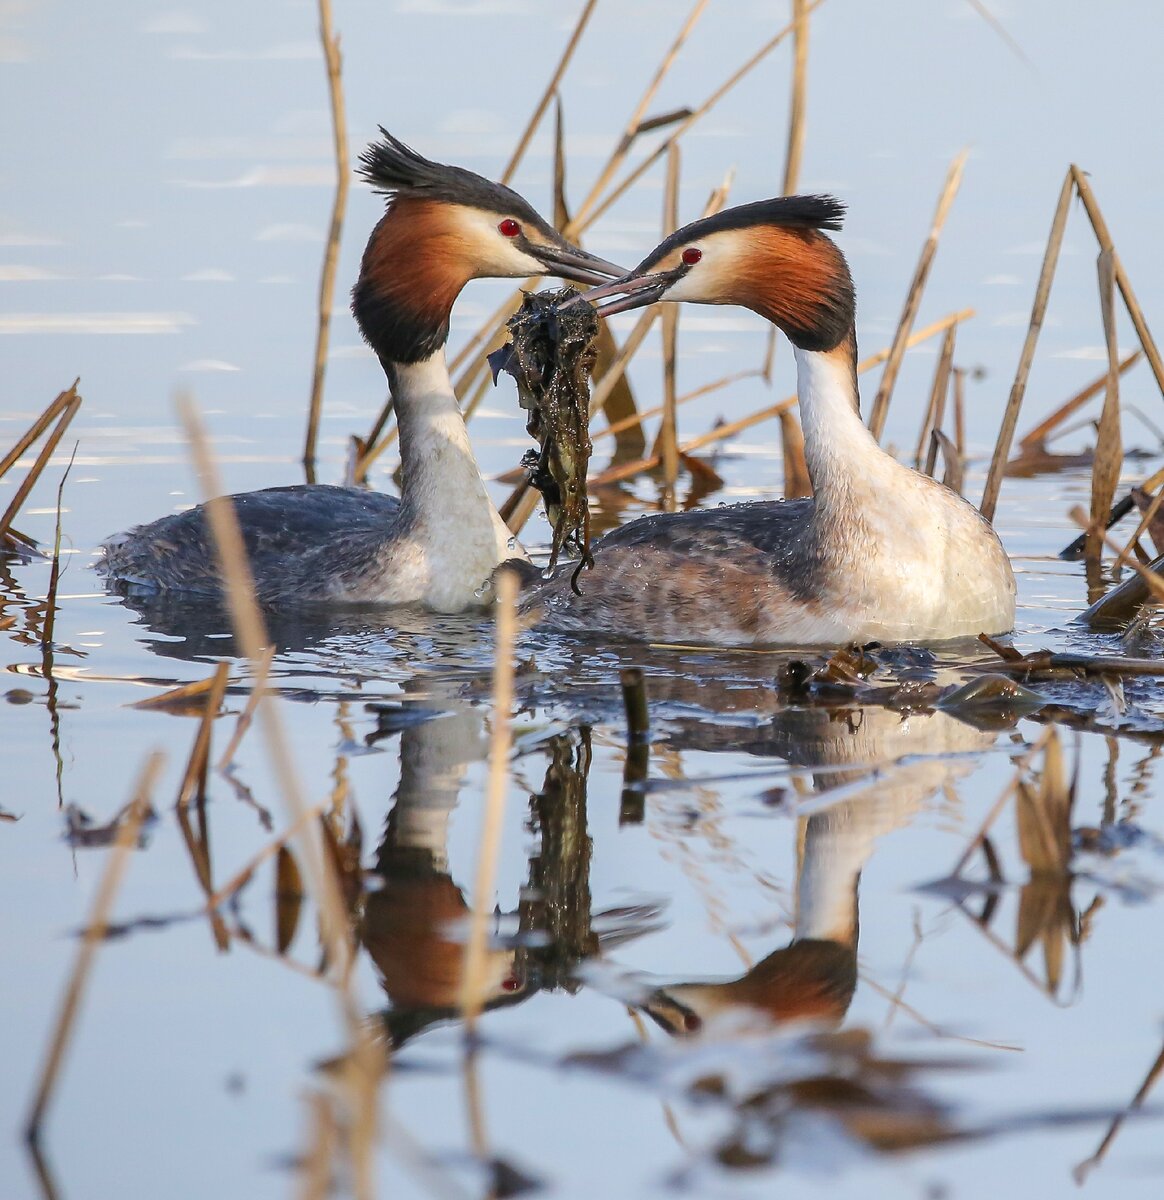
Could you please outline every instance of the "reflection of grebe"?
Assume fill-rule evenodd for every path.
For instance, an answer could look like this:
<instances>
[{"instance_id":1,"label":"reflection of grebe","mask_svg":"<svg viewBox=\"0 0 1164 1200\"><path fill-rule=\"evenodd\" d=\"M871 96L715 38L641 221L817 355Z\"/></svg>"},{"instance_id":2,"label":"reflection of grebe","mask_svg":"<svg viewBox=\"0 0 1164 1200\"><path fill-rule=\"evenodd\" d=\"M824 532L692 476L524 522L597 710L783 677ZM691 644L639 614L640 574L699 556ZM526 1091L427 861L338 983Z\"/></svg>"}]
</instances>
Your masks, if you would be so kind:
<instances>
[{"instance_id":1,"label":"reflection of grebe","mask_svg":"<svg viewBox=\"0 0 1164 1200\"><path fill-rule=\"evenodd\" d=\"M530 593L525 607L539 612L543 628L637 638L725 645L922 641L1007 631L1013 625L1015 584L1007 556L990 526L965 500L931 479L909 469L882 450L861 421L855 367L854 291L845 258L823 230L838 228L844 209L831 197L799 196L748 204L690 224L662 242L631 275L587 293L591 300L622 292L625 297L598 307L603 316L660 300L745 305L779 326L795 346L800 409L813 498L646 516L606 536L593 547L594 566L580 581L583 596L572 594L569 567Z\"/></svg>"},{"instance_id":2,"label":"reflection of grebe","mask_svg":"<svg viewBox=\"0 0 1164 1200\"><path fill-rule=\"evenodd\" d=\"M383 987L393 1006L386 1020L396 1043L434 1021L456 1017L461 1001L464 944L459 930L470 914L462 891L449 874L446 846L450 821L468 765L485 754L481 718L474 710L441 715L401 733L401 778L374 867L379 884L368 894L359 936L380 973ZM513 949L489 949L483 999L486 1007L519 993L521 984L515 973Z\"/></svg>"},{"instance_id":3,"label":"reflection of grebe","mask_svg":"<svg viewBox=\"0 0 1164 1200\"><path fill-rule=\"evenodd\" d=\"M722 1013L743 1011L777 1023L806 1019L825 1025L838 1025L849 1007L857 983L858 899L860 875L879 838L910 820L926 798L972 765L966 759L948 757L986 749L994 738L941 712L908 716L877 708L865 708L856 735L822 710L790 710L774 719L774 727L787 722L775 744L784 743L789 762L814 767L818 789L830 789L845 783L848 798L802 821L803 842L798 861L794 936L791 944L772 953L740 977L724 981L683 983L656 989L643 1007L660 1025L674 1033L693 1032ZM883 768L858 794L851 793L875 766Z\"/></svg>"},{"instance_id":4,"label":"reflection of grebe","mask_svg":"<svg viewBox=\"0 0 1164 1200\"><path fill-rule=\"evenodd\" d=\"M480 277L523 277L548 273L589 284L621 273L621 269L567 244L518 193L463 169L429 162L384 131L384 139L363 152L360 171L371 186L390 195L388 209L369 239L353 294L353 310L363 335L380 360L391 389L400 436L402 493L399 499L357 488L311 485L265 489L233 497L260 599L271 604L333 603L420 604L440 612L458 611L485 603L485 584L494 568L508 557L523 556L487 494L447 370L444 351L452 306L466 282ZM206 518L201 507L134 528L107 541L97 569L132 590L219 594L219 582Z\"/></svg>"}]
</instances>

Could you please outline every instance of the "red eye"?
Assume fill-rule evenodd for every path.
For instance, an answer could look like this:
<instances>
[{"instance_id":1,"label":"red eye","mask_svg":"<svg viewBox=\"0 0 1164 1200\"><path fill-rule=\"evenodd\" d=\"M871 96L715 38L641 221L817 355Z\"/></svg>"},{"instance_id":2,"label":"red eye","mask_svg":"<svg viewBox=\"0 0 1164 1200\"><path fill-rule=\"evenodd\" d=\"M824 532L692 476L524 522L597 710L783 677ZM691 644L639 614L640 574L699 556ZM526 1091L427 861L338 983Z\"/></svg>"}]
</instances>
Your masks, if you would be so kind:
<instances>
[{"instance_id":1,"label":"red eye","mask_svg":"<svg viewBox=\"0 0 1164 1200\"><path fill-rule=\"evenodd\" d=\"M511 218L506 218L499 223L498 230L505 236L511 238L517 237L521 232L521 226L517 221Z\"/></svg>"},{"instance_id":2,"label":"red eye","mask_svg":"<svg viewBox=\"0 0 1164 1200\"><path fill-rule=\"evenodd\" d=\"M694 265L700 261L702 257L702 251L696 247L687 247L682 254L682 259L683 263L689 266Z\"/></svg>"}]
</instances>

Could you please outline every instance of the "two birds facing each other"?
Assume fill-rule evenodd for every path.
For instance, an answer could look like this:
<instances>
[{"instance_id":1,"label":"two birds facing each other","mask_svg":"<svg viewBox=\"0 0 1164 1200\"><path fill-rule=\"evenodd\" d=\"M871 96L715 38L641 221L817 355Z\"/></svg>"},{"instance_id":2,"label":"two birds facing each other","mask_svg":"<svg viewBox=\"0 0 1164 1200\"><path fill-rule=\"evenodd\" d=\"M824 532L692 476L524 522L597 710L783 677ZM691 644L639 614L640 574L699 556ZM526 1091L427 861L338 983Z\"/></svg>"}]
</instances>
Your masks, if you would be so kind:
<instances>
[{"instance_id":1,"label":"two birds facing each other","mask_svg":"<svg viewBox=\"0 0 1164 1200\"><path fill-rule=\"evenodd\" d=\"M1014 578L1005 552L988 523L962 497L899 463L879 446L861 421L856 377L855 298L847 262L826 231L839 228L844 208L830 196L791 196L739 206L690 224L666 239L630 272L567 243L517 192L458 167L430 162L384 131L361 157L360 174L389 199L386 211L370 236L353 293L352 312L389 381L399 430L402 482L400 499L362 489L315 485L274 488L232 496L261 602L272 607L417 604L442 613L479 606L493 571L506 560L527 558L490 501L444 361L451 309L464 285L476 277L519 278L547 273L594 286L586 295L602 317L658 301L743 305L774 323L794 345L806 460L814 491L812 499L755 503L640 518L598 540L579 596L570 587L573 563L527 587L521 605L543 628L634 639L740 645L927 641L1008 631L1014 622ZM205 512L197 507L133 529L106 542L99 569L125 590L217 596L220 586Z\"/></svg>"}]
</instances>

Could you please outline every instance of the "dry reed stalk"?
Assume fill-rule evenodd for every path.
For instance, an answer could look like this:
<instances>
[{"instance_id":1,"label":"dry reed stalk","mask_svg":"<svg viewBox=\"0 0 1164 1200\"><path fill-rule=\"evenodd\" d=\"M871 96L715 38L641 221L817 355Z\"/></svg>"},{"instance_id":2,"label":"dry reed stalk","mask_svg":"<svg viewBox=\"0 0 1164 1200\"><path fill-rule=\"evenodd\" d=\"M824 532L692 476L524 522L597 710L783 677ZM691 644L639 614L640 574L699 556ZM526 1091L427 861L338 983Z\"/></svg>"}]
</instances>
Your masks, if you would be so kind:
<instances>
[{"instance_id":1,"label":"dry reed stalk","mask_svg":"<svg viewBox=\"0 0 1164 1200\"><path fill-rule=\"evenodd\" d=\"M1077 392L1047 417L1036 425L1019 439L1020 455L1023 451L1041 447L1058 426L1090 400L1106 388L1108 381L1108 373L1106 369L1103 373ZM1119 363L1117 369L1121 376L1144 356L1141 350L1135 350Z\"/></svg>"},{"instance_id":2,"label":"dry reed stalk","mask_svg":"<svg viewBox=\"0 0 1164 1200\"><path fill-rule=\"evenodd\" d=\"M960 463L964 462L966 454L965 425L965 383L966 369L955 367L953 371L954 387L954 414L955 432L954 445Z\"/></svg>"},{"instance_id":3,"label":"dry reed stalk","mask_svg":"<svg viewBox=\"0 0 1164 1200\"><path fill-rule=\"evenodd\" d=\"M303 464L309 482L314 482L316 450L325 378L337 264L349 186L349 165L346 118L342 80L342 62L339 37L332 31L331 0L318 0L319 30L326 65L333 132L333 146L337 176L328 236L319 287L317 332L308 421L304 447Z\"/></svg>"},{"instance_id":4,"label":"dry reed stalk","mask_svg":"<svg viewBox=\"0 0 1164 1200\"><path fill-rule=\"evenodd\" d=\"M554 168L554 226L560 230L567 226L570 218L565 192L566 157L562 119L562 107L559 101L557 109ZM628 380L624 372L607 391L602 408L609 425L636 416L636 403ZM595 348L595 374L603 375L618 358L618 347L607 324L600 321ZM641 428L634 428L634 432L624 437L619 437L614 451L615 457L621 460L641 456L645 448L645 439ZM470 419L484 390L492 379L492 371L486 371L472 401L463 408L466 421Z\"/></svg>"},{"instance_id":5,"label":"dry reed stalk","mask_svg":"<svg viewBox=\"0 0 1164 1200\"><path fill-rule=\"evenodd\" d=\"M1164 500L1164 489L1154 496L1151 502L1143 513L1140 521L1131 537L1117 556L1113 565L1117 570L1129 561L1133 553L1137 551L1139 541L1154 520Z\"/></svg>"},{"instance_id":6,"label":"dry reed stalk","mask_svg":"<svg viewBox=\"0 0 1164 1200\"><path fill-rule=\"evenodd\" d=\"M275 650L274 645L268 645L261 650L257 667L252 664L252 687L245 706L236 723L234 731L215 768L221 772L225 772L232 762L242 740L251 725L257 705L263 693L272 666Z\"/></svg>"},{"instance_id":7,"label":"dry reed stalk","mask_svg":"<svg viewBox=\"0 0 1164 1200\"><path fill-rule=\"evenodd\" d=\"M33 443L38 440L52 422L58 418L76 396L76 389L79 383L78 378L69 389L60 393L43 411L0 462L0 477L3 477Z\"/></svg>"},{"instance_id":8,"label":"dry reed stalk","mask_svg":"<svg viewBox=\"0 0 1164 1200\"><path fill-rule=\"evenodd\" d=\"M720 425L707 433L680 445L680 454L688 454L705 446L719 442L791 409L797 402L797 396L790 396L779 402L738 420ZM658 465L659 457L653 456L639 461L609 468L588 481L593 485L614 482L631 477ZM946 330L952 325L971 318L975 311L968 308L944 317L910 336L906 345L907 350ZM889 349L884 349L860 362L857 367L857 374L863 374L885 361L890 353Z\"/></svg>"},{"instance_id":9,"label":"dry reed stalk","mask_svg":"<svg viewBox=\"0 0 1164 1200\"><path fill-rule=\"evenodd\" d=\"M709 112L795 29L790 23L754 53L696 108L688 112L674 131L642 162L622 179L595 207L591 208L592 199L599 193L596 187L562 232L569 240L576 240L628 191L692 126ZM486 321L451 361L449 371L455 371L496 338L504 322L520 303L521 291L538 283L536 278L525 281ZM457 382L456 389L459 397L485 367L484 355L480 354ZM810 15L825 0L807 0L804 16Z\"/></svg>"},{"instance_id":10,"label":"dry reed stalk","mask_svg":"<svg viewBox=\"0 0 1164 1200\"><path fill-rule=\"evenodd\" d=\"M1 477L19 457L44 431L52 420L56 421L34 463L18 486L8 506L0 518L0 541L10 534L12 522L42 473L80 406L83 399L76 392L78 379L69 390L58 396L0 464ZM55 416L45 418L51 410Z\"/></svg>"},{"instance_id":11,"label":"dry reed stalk","mask_svg":"<svg viewBox=\"0 0 1164 1200\"><path fill-rule=\"evenodd\" d=\"M1164 394L1164 363L1148 328L1145 317L1114 247L1108 228L1085 173L1072 163L1069 172L1102 250L1111 251L1115 282L1121 293L1128 313L1160 389Z\"/></svg>"},{"instance_id":12,"label":"dry reed stalk","mask_svg":"<svg viewBox=\"0 0 1164 1200\"><path fill-rule=\"evenodd\" d=\"M1127 564L1136 572L1156 601L1164 601L1164 576L1158 573L1162 556L1146 567L1133 559L1127 560ZM1069 515L1074 522L1085 530L1091 529L1091 517L1077 504L1070 510ZM1104 533L1103 542L1108 548L1119 554L1122 548L1111 538ZM1079 619L1084 620L1103 602L1102 598L1096 605L1092 605ZM1121 589L1115 588L1113 593Z\"/></svg>"},{"instance_id":13,"label":"dry reed stalk","mask_svg":"<svg viewBox=\"0 0 1164 1200\"><path fill-rule=\"evenodd\" d=\"M789 409L780 413L783 466L783 494L786 499L792 499L811 496L814 492L805 457L803 430L796 414Z\"/></svg>"},{"instance_id":14,"label":"dry reed stalk","mask_svg":"<svg viewBox=\"0 0 1164 1200\"><path fill-rule=\"evenodd\" d=\"M318 843L305 829L301 841L301 856L320 915L320 927L328 962L336 967L337 983L334 989L352 1047L345 1076L351 1113L350 1144L357 1200L369 1200L373 1193L372 1153L376 1108L376 1087L383 1069L383 1054L363 1024L350 986L355 954L340 885L332 865ZM257 676L269 640L254 591L252 577L233 504L222 493L221 481L198 414L188 396L179 396L177 404L206 501L205 507L236 638ZM279 711L270 696L260 691L257 711L279 788L293 821L301 817L307 809Z\"/></svg>"},{"instance_id":15,"label":"dry reed stalk","mask_svg":"<svg viewBox=\"0 0 1164 1200\"><path fill-rule=\"evenodd\" d=\"M941 233L951 206L959 188L968 152L964 149L956 156L948 170L931 225L914 273L879 388L874 400L870 416L869 427L875 439L879 441L883 431L890 401L912 327L936 252Z\"/></svg>"},{"instance_id":16,"label":"dry reed stalk","mask_svg":"<svg viewBox=\"0 0 1164 1200\"><path fill-rule=\"evenodd\" d=\"M568 232L568 237L583 232L603 215L656 163L666 154L670 146L676 142L696 123L716 107L721 100L795 30L794 22L788 24L758 49L679 124L677 128L649 155L608 192L601 202L588 212L580 212ZM816 10L825 0L808 0L804 12L805 18Z\"/></svg>"},{"instance_id":17,"label":"dry reed stalk","mask_svg":"<svg viewBox=\"0 0 1164 1200\"><path fill-rule=\"evenodd\" d=\"M302 1156L298 1167L301 1177L301 1186L299 1194L302 1200L324 1200L333 1193L332 1164L339 1139L339 1128L332 1100L322 1092L314 1091L309 1094L310 1122L307 1153Z\"/></svg>"},{"instance_id":18,"label":"dry reed stalk","mask_svg":"<svg viewBox=\"0 0 1164 1200\"><path fill-rule=\"evenodd\" d=\"M1003 476L1030 372L1039 335L1044 319L1060 251L1074 183L1070 169L1064 179L1051 226L1038 281L1027 333L999 432L979 508L982 514L988 521L993 522Z\"/></svg>"},{"instance_id":19,"label":"dry reed stalk","mask_svg":"<svg viewBox=\"0 0 1164 1200\"><path fill-rule=\"evenodd\" d=\"M1134 509L1136 503L1130 493L1113 505L1107 517L1106 526L1109 529ZM1061 552L1058 557L1067 560L1073 560L1081 554L1086 536L1081 535ZM1141 490L1151 493L1164 483L1164 467L1156 472L1140 485Z\"/></svg>"},{"instance_id":20,"label":"dry reed stalk","mask_svg":"<svg viewBox=\"0 0 1164 1200\"><path fill-rule=\"evenodd\" d=\"M932 477L935 466L937 442L933 435L940 430L944 417L956 337L956 326L952 326L946 331L935 372L929 402L920 432L915 454L915 468L921 469L923 449L928 448L924 472Z\"/></svg>"},{"instance_id":21,"label":"dry reed stalk","mask_svg":"<svg viewBox=\"0 0 1164 1200\"><path fill-rule=\"evenodd\" d=\"M82 1002L97 950L106 935L111 910L129 862L129 853L136 840L142 821L151 807L150 800L164 761L164 754L156 751L149 755L139 773L124 819L120 824L90 911L89 920L84 930L62 998L25 1127L26 1141L36 1143L39 1139L41 1126L70 1040L73 1027Z\"/></svg>"},{"instance_id":22,"label":"dry reed stalk","mask_svg":"<svg viewBox=\"0 0 1164 1200\"><path fill-rule=\"evenodd\" d=\"M684 44L705 10L709 0L697 0L664 56L630 116L620 139L576 213L575 222L585 222L591 209L610 182L625 159L635 139L642 130L643 116L665 78L673 66Z\"/></svg>"},{"instance_id":23,"label":"dry reed stalk","mask_svg":"<svg viewBox=\"0 0 1164 1200\"><path fill-rule=\"evenodd\" d=\"M679 463L677 442L676 385L676 359L679 304L662 305L661 328L663 360L663 416L654 449L661 460L664 485L663 511L675 511ZM673 233L679 226L678 205L680 162L680 150L676 144L668 152L663 208L663 239Z\"/></svg>"},{"instance_id":24,"label":"dry reed stalk","mask_svg":"<svg viewBox=\"0 0 1164 1200\"><path fill-rule=\"evenodd\" d=\"M1108 358L1108 370L1104 404L1098 424L1092 474L1091 501L1091 521L1085 544L1085 558L1098 561L1101 556L1105 521L1114 499L1123 458L1120 424L1118 355L1114 300L1114 251L1104 250L1099 254L1098 267L1101 310Z\"/></svg>"},{"instance_id":25,"label":"dry reed stalk","mask_svg":"<svg viewBox=\"0 0 1164 1200\"><path fill-rule=\"evenodd\" d=\"M222 660L217 665L208 687L203 714L178 792L177 807L184 808L194 799L201 801L205 798L205 793L213 722L218 716L229 678L229 664Z\"/></svg>"},{"instance_id":26,"label":"dry reed stalk","mask_svg":"<svg viewBox=\"0 0 1164 1200\"><path fill-rule=\"evenodd\" d=\"M677 397L674 404L678 407L738 382L763 376L759 368L754 368L727 375ZM645 410L639 411L591 435L593 441L608 436L615 436L630 428L662 414L663 406L659 405Z\"/></svg>"},{"instance_id":27,"label":"dry reed stalk","mask_svg":"<svg viewBox=\"0 0 1164 1200\"><path fill-rule=\"evenodd\" d=\"M793 65L786 151L782 190L782 195L793 195L798 187L805 137L805 124L809 27L804 0L793 0ZM764 379L770 381L774 362L777 332L775 326L770 330L762 372Z\"/></svg>"},{"instance_id":28,"label":"dry reed stalk","mask_svg":"<svg viewBox=\"0 0 1164 1200\"><path fill-rule=\"evenodd\" d=\"M509 184L522 160L543 117L561 82L596 6L597 0L587 0L547 85L539 101L529 119L500 178L501 184Z\"/></svg>"},{"instance_id":29,"label":"dry reed stalk","mask_svg":"<svg viewBox=\"0 0 1164 1200\"><path fill-rule=\"evenodd\" d=\"M489 770L469 932L465 950L460 1003L468 1036L472 1038L483 1003L487 953L488 926L502 832L511 737L510 723L513 700L513 656L517 625L516 605L518 590L517 577L512 571L502 570L496 576L497 607Z\"/></svg>"}]
</instances>

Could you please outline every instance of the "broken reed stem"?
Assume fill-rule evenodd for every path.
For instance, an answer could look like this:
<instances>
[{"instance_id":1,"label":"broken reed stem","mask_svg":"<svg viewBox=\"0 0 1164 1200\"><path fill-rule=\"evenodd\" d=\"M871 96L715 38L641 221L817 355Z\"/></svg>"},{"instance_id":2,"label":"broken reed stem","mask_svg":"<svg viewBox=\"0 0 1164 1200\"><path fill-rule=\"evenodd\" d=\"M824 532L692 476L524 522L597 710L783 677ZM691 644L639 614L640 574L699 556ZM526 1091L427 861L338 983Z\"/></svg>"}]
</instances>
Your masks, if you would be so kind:
<instances>
[{"instance_id":1,"label":"broken reed stem","mask_svg":"<svg viewBox=\"0 0 1164 1200\"><path fill-rule=\"evenodd\" d=\"M681 454L687 454L711 444L719 442L764 421L771 419L792 408L798 401L794 395L736 421L720 425L707 433L681 444L679 448ZM587 481L592 485L609 483L631 477L658 465L658 455L643 460L609 468ZM910 349L954 325L974 316L974 309L965 309L949 315L917 332L908 339L906 349ZM858 375L865 373L886 360L890 351L885 349L860 362L857 367Z\"/></svg>"},{"instance_id":2,"label":"broken reed stem","mask_svg":"<svg viewBox=\"0 0 1164 1200\"><path fill-rule=\"evenodd\" d=\"M217 664L206 695L205 706L196 736L178 792L177 807L184 808L194 799L204 800L213 722L218 716L229 678L229 664L223 660Z\"/></svg>"},{"instance_id":3,"label":"broken reed stem","mask_svg":"<svg viewBox=\"0 0 1164 1200\"><path fill-rule=\"evenodd\" d=\"M932 476L936 463L937 441L931 435L940 430L943 421L956 337L956 326L952 326L946 331L934 376L928 408L920 431L914 459L916 468L921 469L923 450L927 450L925 473Z\"/></svg>"},{"instance_id":4,"label":"broken reed stem","mask_svg":"<svg viewBox=\"0 0 1164 1200\"><path fill-rule=\"evenodd\" d=\"M143 820L150 807L150 800L164 761L164 755L156 750L149 755L140 771L128 806L107 859L63 996L25 1128L26 1141L35 1144L39 1140L41 1125L51 1098L84 994L97 950L106 935L111 910L128 865L130 851L135 842Z\"/></svg>"},{"instance_id":5,"label":"broken reed stem","mask_svg":"<svg viewBox=\"0 0 1164 1200\"><path fill-rule=\"evenodd\" d=\"M676 346L680 306L674 303L662 305L661 328L663 360L663 416L655 448L661 458L664 483L664 511L675 511L679 463L677 440L676 387ZM675 145L668 151L663 210L663 238L667 237L677 229L679 224L678 207L679 180L681 160L679 147Z\"/></svg>"},{"instance_id":6,"label":"broken reed stem","mask_svg":"<svg viewBox=\"0 0 1164 1200\"><path fill-rule=\"evenodd\" d=\"M575 215L575 223L585 221L593 207L625 159L640 129L645 112L677 58L684 44L705 10L709 0L697 0L664 56L627 121L622 135Z\"/></svg>"},{"instance_id":7,"label":"broken reed stem","mask_svg":"<svg viewBox=\"0 0 1164 1200\"><path fill-rule=\"evenodd\" d=\"M258 665L252 664L252 683L251 690L243 710L238 719L233 733L221 757L216 765L217 770L224 772L229 768L241 743L253 720L255 710L265 688L274 658L275 648L272 644L260 650Z\"/></svg>"},{"instance_id":8,"label":"broken reed stem","mask_svg":"<svg viewBox=\"0 0 1164 1200\"><path fill-rule=\"evenodd\" d=\"M1106 388L1108 381L1108 373L1106 369L1103 373L1077 392L1046 418L1040 422L1019 439L1020 452L1043 445L1056 428L1088 402ZM1117 369L1121 376L1144 356L1142 350L1135 350L1119 363Z\"/></svg>"},{"instance_id":9,"label":"broken reed stem","mask_svg":"<svg viewBox=\"0 0 1164 1200\"><path fill-rule=\"evenodd\" d=\"M334 990L351 1044L345 1075L350 1109L349 1142L357 1200L370 1200L373 1191L372 1154L376 1108L376 1086L383 1070L383 1054L363 1024L351 988L355 950L335 866L314 836L305 829L299 845L311 889L319 910L321 932L328 963L336 966ZM205 507L236 639L257 676L264 651L270 644L254 590L253 580L233 503L222 494L222 484L199 416L189 396L179 395L177 404L206 501ZM257 709L277 783L293 822L308 810L278 708L267 693L260 691Z\"/></svg>"},{"instance_id":10,"label":"broken reed stem","mask_svg":"<svg viewBox=\"0 0 1164 1200\"><path fill-rule=\"evenodd\" d=\"M1164 363L1149 330L1141 308L1117 254L1104 218L1096 200L1087 176L1077 165L1072 164L1069 172L1102 250L1111 250L1115 282L1118 286L1144 352L1151 366L1160 390L1164 395Z\"/></svg>"},{"instance_id":11,"label":"broken reed stem","mask_svg":"<svg viewBox=\"0 0 1164 1200\"><path fill-rule=\"evenodd\" d=\"M1136 506L1130 491L1126 496L1112 506L1106 521L1106 528L1111 528ZM1058 554L1060 558L1068 561L1076 559L1082 552L1086 535L1082 534ZM1149 493L1153 492L1164 483L1164 467L1156 472L1140 485L1142 490Z\"/></svg>"},{"instance_id":12,"label":"broken reed stem","mask_svg":"<svg viewBox=\"0 0 1164 1200\"><path fill-rule=\"evenodd\" d=\"M63 411L76 396L76 389L79 383L78 378L69 389L60 393L44 410L0 462L0 478L2 478L24 453L44 432L53 421L58 418Z\"/></svg>"},{"instance_id":13,"label":"broken reed stem","mask_svg":"<svg viewBox=\"0 0 1164 1200\"><path fill-rule=\"evenodd\" d=\"M1127 559L1127 563L1146 585L1154 600L1158 602L1164 602L1164 575L1159 574L1156 569L1160 564L1161 558L1146 566L1133 559ZM1069 512L1070 518L1083 529L1087 530L1091 529L1091 519L1081 506L1076 505ZM1123 548L1104 532L1103 543L1117 555ZM1107 597L1104 597L1080 616L1080 620L1084 620Z\"/></svg>"},{"instance_id":14,"label":"broken reed stem","mask_svg":"<svg viewBox=\"0 0 1164 1200\"><path fill-rule=\"evenodd\" d=\"M981 513L988 521L993 522L1001 485L1038 340L1044 319L1060 251L1073 187L1073 175L1070 169L1064 179L1055 211L1038 281L1027 333L999 432L979 508Z\"/></svg>"},{"instance_id":15,"label":"broken reed stem","mask_svg":"<svg viewBox=\"0 0 1164 1200\"><path fill-rule=\"evenodd\" d=\"M887 415L889 405L911 330L929 274L943 226L960 184L968 152L964 149L953 160L947 174L930 229L913 276L886 366L870 413L869 428L876 440L880 441Z\"/></svg>"},{"instance_id":16,"label":"broken reed stem","mask_svg":"<svg viewBox=\"0 0 1164 1200\"><path fill-rule=\"evenodd\" d=\"M488 929L502 832L511 737L510 723L513 700L513 656L517 625L516 605L518 592L517 576L514 572L502 569L495 576L497 603L489 772L468 940L466 944L460 1000L467 1036L472 1038L484 1000Z\"/></svg>"},{"instance_id":17,"label":"broken reed stem","mask_svg":"<svg viewBox=\"0 0 1164 1200\"><path fill-rule=\"evenodd\" d=\"M1126 564L1130 559L1140 539L1151 525L1164 501L1164 489L1153 497L1151 503L1143 513L1134 533L1117 556L1113 566L1117 569Z\"/></svg>"},{"instance_id":18,"label":"broken reed stem","mask_svg":"<svg viewBox=\"0 0 1164 1200\"><path fill-rule=\"evenodd\" d=\"M804 147L809 27L804 0L793 0L793 64L787 140L782 192L785 196L794 194L797 190ZM774 361L777 332L774 326L770 329L763 368L763 377L770 382Z\"/></svg>"},{"instance_id":19,"label":"broken reed stem","mask_svg":"<svg viewBox=\"0 0 1164 1200\"><path fill-rule=\"evenodd\" d=\"M501 184L509 184L526 153L534 135L565 73L596 6L597 0L587 0L547 85L524 129L500 178Z\"/></svg>"},{"instance_id":20,"label":"broken reed stem","mask_svg":"<svg viewBox=\"0 0 1164 1200\"><path fill-rule=\"evenodd\" d=\"M1114 499L1122 463L1122 447L1120 425L1118 356L1115 309L1114 251L1104 250L1099 255L1097 265L1099 280L1100 302L1108 360L1105 400L1098 425L1093 463L1091 495L1091 521L1085 545L1085 558L1097 561L1101 558L1106 518Z\"/></svg>"},{"instance_id":21,"label":"broken reed stem","mask_svg":"<svg viewBox=\"0 0 1164 1200\"><path fill-rule=\"evenodd\" d=\"M342 80L342 62L339 38L332 31L331 0L318 0L320 37L326 65L333 132L333 146L337 176L328 237L319 286L317 331L311 395L303 458L303 463L309 482L314 482L314 468L327 360L337 264L349 186L350 175L346 118Z\"/></svg>"},{"instance_id":22,"label":"broken reed stem","mask_svg":"<svg viewBox=\"0 0 1164 1200\"><path fill-rule=\"evenodd\" d=\"M0 475L4 474L20 455L42 433L52 419L45 420L47 412L55 409L57 422L51 431L35 461L18 486L8 506L0 518L0 538L7 534L11 524L41 475L81 404L82 399L76 392L78 379L71 388L56 399L0 465Z\"/></svg>"}]
</instances>

